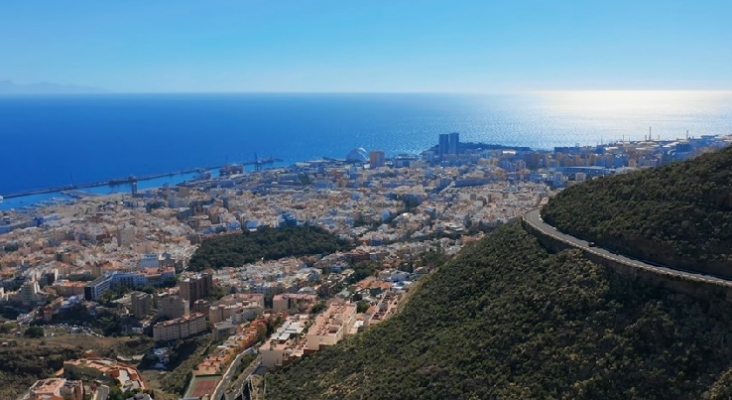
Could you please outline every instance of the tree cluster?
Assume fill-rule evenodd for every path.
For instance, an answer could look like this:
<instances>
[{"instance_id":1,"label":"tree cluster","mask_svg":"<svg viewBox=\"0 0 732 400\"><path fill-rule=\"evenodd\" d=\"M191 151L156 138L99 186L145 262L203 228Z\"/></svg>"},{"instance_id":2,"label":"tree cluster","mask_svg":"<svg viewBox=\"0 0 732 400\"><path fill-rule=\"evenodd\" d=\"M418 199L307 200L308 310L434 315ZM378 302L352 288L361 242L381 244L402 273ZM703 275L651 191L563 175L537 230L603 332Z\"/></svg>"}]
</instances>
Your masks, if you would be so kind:
<instances>
[{"instance_id":1,"label":"tree cluster","mask_svg":"<svg viewBox=\"0 0 732 400\"><path fill-rule=\"evenodd\" d=\"M161 381L162 388L168 393L174 393L183 395L192 376L192 372L198 364L202 362L207 354L215 347L211 335L200 335L198 336L176 341L170 350L168 368L171 370L165 374Z\"/></svg>"},{"instance_id":2,"label":"tree cluster","mask_svg":"<svg viewBox=\"0 0 732 400\"><path fill-rule=\"evenodd\" d=\"M36 346L12 347L0 347L0 383L0 399L15 399L28 389L36 380L43 379L51 376L62 367L65 360L81 358L84 351L80 348L72 349L46 346L42 345Z\"/></svg>"},{"instance_id":3,"label":"tree cluster","mask_svg":"<svg viewBox=\"0 0 732 400\"><path fill-rule=\"evenodd\" d=\"M53 323L67 323L73 325L87 326L94 330L99 332L105 336L120 336L123 324L122 319L118 314L105 308L98 308L95 315L91 315L83 304L77 303L55 316Z\"/></svg>"},{"instance_id":4,"label":"tree cluster","mask_svg":"<svg viewBox=\"0 0 732 400\"><path fill-rule=\"evenodd\" d=\"M218 269L225 267L237 267L262 259L272 260L290 256L297 256L317 254L327 254L351 248L350 243L319 227L305 225L277 228L263 227L254 232L245 231L241 234L235 234L212 237L204 240L192 257L189 263L189 269L196 271L201 271L209 268Z\"/></svg>"},{"instance_id":5,"label":"tree cluster","mask_svg":"<svg viewBox=\"0 0 732 400\"><path fill-rule=\"evenodd\" d=\"M24 333L24 336L30 338L40 338L44 337L44 330L42 327L36 326L31 326L26 329Z\"/></svg>"}]
</instances>

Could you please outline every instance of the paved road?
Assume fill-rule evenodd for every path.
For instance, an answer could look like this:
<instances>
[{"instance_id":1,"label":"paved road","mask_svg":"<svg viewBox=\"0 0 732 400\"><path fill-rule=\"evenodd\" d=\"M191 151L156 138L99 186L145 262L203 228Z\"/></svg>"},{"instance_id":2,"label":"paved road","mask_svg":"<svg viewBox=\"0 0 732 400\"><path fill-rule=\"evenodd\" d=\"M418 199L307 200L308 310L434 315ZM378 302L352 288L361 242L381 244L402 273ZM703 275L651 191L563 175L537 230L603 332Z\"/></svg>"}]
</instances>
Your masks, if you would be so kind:
<instances>
[{"instance_id":1,"label":"paved road","mask_svg":"<svg viewBox=\"0 0 732 400\"><path fill-rule=\"evenodd\" d=\"M236 357L235 361L230 364L226 372L223 376L221 381L217 385L211 399L217 400L223 398L230 383L234 373L236 370L243 357L248 354L256 354L256 350L253 346L243 351ZM256 368L250 368L251 364L242 374L244 377L248 377ZM257 366L261 364L261 355L259 355L256 360L251 363L257 362Z\"/></svg>"},{"instance_id":2,"label":"paved road","mask_svg":"<svg viewBox=\"0 0 732 400\"><path fill-rule=\"evenodd\" d=\"M544 222L541 217L539 210L534 210L527 213L523 216L523 220L534 228L547 235L560 240L567 244L603 258L628 265L637 268L648 270L659 274L672 275L703 282L716 284L728 287L732 287L732 281L723 278L670 267L649 264L642 261L624 256L599 247L590 247L587 241L562 233L552 226Z\"/></svg>"}]
</instances>

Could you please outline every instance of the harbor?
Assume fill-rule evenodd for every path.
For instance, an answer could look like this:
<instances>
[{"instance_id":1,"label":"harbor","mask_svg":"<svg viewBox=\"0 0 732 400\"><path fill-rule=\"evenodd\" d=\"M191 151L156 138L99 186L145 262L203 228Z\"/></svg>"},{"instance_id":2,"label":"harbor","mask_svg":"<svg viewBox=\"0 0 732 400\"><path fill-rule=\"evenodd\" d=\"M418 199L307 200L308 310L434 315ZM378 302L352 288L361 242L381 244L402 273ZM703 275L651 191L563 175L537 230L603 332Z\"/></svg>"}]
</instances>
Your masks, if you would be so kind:
<instances>
[{"instance_id":1,"label":"harbor","mask_svg":"<svg viewBox=\"0 0 732 400\"><path fill-rule=\"evenodd\" d=\"M214 176L226 177L232 174L232 172L243 173L246 166L253 166L255 170L260 170L265 166L283 162L283 160L275 157L266 158L205 168L191 168L172 172L152 174L141 176L130 175L129 177L77 184L30 190L6 194L2 194L3 200L0 204L0 210L19 209L47 203L51 204L91 196L125 192L134 193L140 190L145 190L157 188L167 185L175 185L185 182L204 179Z\"/></svg>"},{"instance_id":2,"label":"harbor","mask_svg":"<svg viewBox=\"0 0 732 400\"><path fill-rule=\"evenodd\" d=\"M146 181L160 178L168 176L191 174L205 170L218 168L215 167L211 168L198 168L190 169L174 172L158 174L153 174L139 177L131 176L126 178L116 179L79 184L74 184L56 187L37 189L5 194L2 196L6 199L52 193L59 193L106 186L116 186L124 184L130 184L142 181Z\"/></svg>"}]
</instances>

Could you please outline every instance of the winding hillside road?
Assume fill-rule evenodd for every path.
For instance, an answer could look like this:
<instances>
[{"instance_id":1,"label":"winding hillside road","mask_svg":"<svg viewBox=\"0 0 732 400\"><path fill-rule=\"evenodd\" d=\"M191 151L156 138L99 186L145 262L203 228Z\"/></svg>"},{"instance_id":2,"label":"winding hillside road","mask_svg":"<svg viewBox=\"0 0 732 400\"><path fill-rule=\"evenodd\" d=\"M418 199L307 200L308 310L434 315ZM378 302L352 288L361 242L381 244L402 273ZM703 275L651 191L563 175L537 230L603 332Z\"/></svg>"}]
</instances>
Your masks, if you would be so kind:
<instances>
[{"instance_id":1,"label":"winding hillside road","mask_svg":"<svg viewBox=\"0 0 732 400\"><path fill-rule=\"evenodd\" d=\"M649 264L642 261L624 256L599 247L590 247L587 241L562 233L552 226L544 222L541 217L539 210L534 210L527 213L522 217L524 221L540 232L593 255L597 256L633 267L650 271L660 274L671 275L702 282L711 283L727 287L732 287L732 281L720 277L702 274L690 271L663 266Z\"/></svg>"}]
</instances>

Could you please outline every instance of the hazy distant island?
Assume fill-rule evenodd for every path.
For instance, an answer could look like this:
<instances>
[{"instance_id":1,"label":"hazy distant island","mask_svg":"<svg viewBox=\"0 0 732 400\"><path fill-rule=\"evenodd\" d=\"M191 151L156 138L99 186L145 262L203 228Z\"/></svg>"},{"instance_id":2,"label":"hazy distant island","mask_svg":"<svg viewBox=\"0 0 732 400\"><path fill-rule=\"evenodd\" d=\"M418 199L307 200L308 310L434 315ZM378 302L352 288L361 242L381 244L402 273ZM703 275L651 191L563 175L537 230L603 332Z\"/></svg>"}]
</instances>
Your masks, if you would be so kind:
<instances>
[{"instance_id":1,"label":"hazy distant island","mask_svg":"<svg viewBox=\"0 0 732 400\"><path fill-rule=\"evenodd\" d=\"M45 82L26 84L18 84L8 80L2 80L0 83L0 95L13 95L36 94L90 94L107 93L107 91L103 89L94 87L73 85L67 85Z\"/></svg>"}]
</instances>

